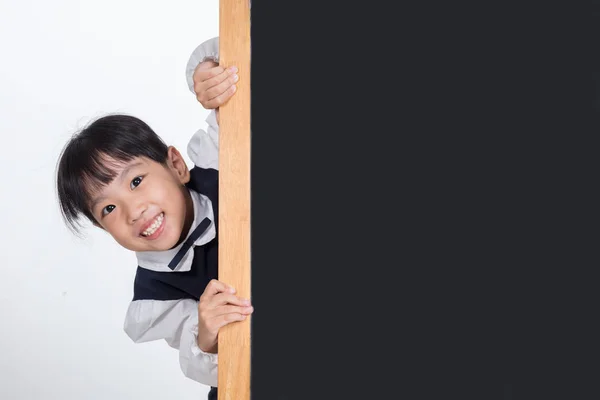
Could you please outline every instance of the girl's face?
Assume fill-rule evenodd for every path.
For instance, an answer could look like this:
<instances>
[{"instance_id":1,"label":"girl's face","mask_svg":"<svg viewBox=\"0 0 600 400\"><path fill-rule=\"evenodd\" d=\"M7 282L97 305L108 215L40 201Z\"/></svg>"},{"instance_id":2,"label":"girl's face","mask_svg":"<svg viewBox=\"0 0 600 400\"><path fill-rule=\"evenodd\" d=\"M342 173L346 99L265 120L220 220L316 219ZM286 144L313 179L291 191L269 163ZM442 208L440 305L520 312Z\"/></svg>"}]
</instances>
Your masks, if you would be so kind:
<instances>
[{"instance_id":1,"label":"girl's face","mask_svg":"<svg viewBox=\"0 0 600 400\"><path fill-rule=\"evenodd\" d=\"M180 153L173 147L169 147L167 167L146 157L139 157L127 162L117 163L117 176L112 182L93 193L91 197L91 211L100 227L106 231L124 248L134 251L163 251L175 247L185 236L193 220L193 205L188 191L184 184L190 180L190 173Z\"/></svg>"}]
</instances>

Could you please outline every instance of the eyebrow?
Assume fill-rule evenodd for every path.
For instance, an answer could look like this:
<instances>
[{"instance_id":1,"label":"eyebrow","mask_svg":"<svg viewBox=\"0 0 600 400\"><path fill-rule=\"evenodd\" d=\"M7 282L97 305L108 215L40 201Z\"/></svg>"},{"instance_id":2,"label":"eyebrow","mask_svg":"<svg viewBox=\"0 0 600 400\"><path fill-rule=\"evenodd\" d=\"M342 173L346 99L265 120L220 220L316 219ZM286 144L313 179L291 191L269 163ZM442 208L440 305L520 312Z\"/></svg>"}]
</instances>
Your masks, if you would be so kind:
<instances>
[{"instance_id":1,"label":"eyebrow","mask_svg":"<svg viewBox=\"0 0 600 400\"><path fill-rule=\"evenodd\" d=\"M90 210L93 212L98 203L99 203L105 200L106 198L105 196L101 196L94 199L90 207Z\"/></svg>"},{"instance_id":2,"label":"eyebrow","mask_svg":"<svg viewBox=\"0 0 600 400\"><path fill-rule=\"evenodd\" d=\"M121 183L128 174L129 174L130 170L136 167L143 165L142 161L138 161L133 163L132 163L125 167L119 174L115 179L116 179ZM107 196L99 196L101 197L96 197L92 202L90 208L93 211L97 204L105 200Z\"/></svg>"},{"instance_id":3,"label":"eyebrow","mask_svg":"<svg viewBox=\"0 0 600 400\"><path fill-rule=\"evenodd\" d=\"M118 182L122 182L126 175L127 176L129 174L130 170L136 167L143 165L143 164L140 160L129 165L123 169L117 178L120 181Z\"/></svg>"}]
</instances>

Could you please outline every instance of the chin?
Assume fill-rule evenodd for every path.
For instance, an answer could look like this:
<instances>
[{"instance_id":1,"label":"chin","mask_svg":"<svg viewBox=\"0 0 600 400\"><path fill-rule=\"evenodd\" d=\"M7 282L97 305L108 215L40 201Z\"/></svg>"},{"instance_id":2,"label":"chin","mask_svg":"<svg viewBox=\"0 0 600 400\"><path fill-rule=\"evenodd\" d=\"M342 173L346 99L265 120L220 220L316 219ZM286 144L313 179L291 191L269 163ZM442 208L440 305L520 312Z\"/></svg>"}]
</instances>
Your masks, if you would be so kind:
<instances>
[{"instance_id":1,"label":"chin","mask_svg":"<svg viewBox=\"0 0 600 400\"><path fill-rule=\"evenodd\" d=\"M179 236L172 235L174 236L169 235L169 236L165 235L165 237L161 238L163 240L158 240L153 243L145 243L145 246L151 248L151 251L165 251L173 249L177 245Z\"/></svg>"},{"instance_id":2,"label":"chin","mask_svg":"<svg viewBox=\"0 0 600 400\"><path fill-rule=\"evenodd\" d=\"M181 229L165 229L160 245L164 250L168 250L172 249L177 246L178 243L181 236Z\"/></svg>"}]
</instances>

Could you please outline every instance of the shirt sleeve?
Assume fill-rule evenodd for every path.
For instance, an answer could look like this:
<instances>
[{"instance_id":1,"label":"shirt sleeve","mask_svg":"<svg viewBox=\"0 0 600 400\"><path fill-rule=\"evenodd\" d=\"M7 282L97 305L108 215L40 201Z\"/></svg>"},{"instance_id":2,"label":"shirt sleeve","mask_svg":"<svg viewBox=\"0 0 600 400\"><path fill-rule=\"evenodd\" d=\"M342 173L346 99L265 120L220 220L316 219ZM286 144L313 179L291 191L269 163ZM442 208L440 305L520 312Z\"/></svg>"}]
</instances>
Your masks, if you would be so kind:
<instances>
[{"instance_id":1,"label":"shirt sleeve","mask_svg":"<svg viewBox=\"0 0 600 400\"><path fill-rule=\"evenodd\" d=\"M180 367L184 375L193 380L206 385L217 387L218 370L218 355L204 352L197 346L198 328L198 302L190 299L161 301L153 300L138 300L131 303L127 311L124 327L125 332L136 343L140 343L164 339L169 346L179 350L179 359Z\"/></svg>"},{"instance_id":2,"label":"shirt sleeve","mask_svg":"<svg viewBox=\"0 0 600 400\"><path fill-rule=\"evenodd\" d=\"M206 130L200 129L195 133L188 144L187 151L189 157L195 165L206 169L210 168L218 170L219 129L216 118L216 114L215 110L211 110L206 120L208 125ZM199 63L208 60L219 62L219 37L214 37L202 43L196 47L189 58L186 68L186 78L189 90L194 94L193 73Z\"/></svg>"},{"instance_id":3,"label":"shirt sleeve","mask_svg":"<svg viewBox=\"0 0 600 400\"><path fill-rule=\"evenodd\" d=\"M217 123L215 111L213 109L206 119L208 126L206 130L200 129L193 135L188 144L187 149L187 153L194 165L207 169L212 168L218 171L219 140L219 127Z\"/></svg>"},{"instance_id":4,"label":"shirt sleeve","mask_svg":"<svg viewBox=\"0 0 600 400\"><path fill-rule=\"evenodd\" d=\"M188 60L186 67L186 78L189 90L195 95L193 79L193 74L197 66L202 62L209 60L219 63L219 37L215 37L202 43L195 48Z\"/></svg>"}]
</instances>

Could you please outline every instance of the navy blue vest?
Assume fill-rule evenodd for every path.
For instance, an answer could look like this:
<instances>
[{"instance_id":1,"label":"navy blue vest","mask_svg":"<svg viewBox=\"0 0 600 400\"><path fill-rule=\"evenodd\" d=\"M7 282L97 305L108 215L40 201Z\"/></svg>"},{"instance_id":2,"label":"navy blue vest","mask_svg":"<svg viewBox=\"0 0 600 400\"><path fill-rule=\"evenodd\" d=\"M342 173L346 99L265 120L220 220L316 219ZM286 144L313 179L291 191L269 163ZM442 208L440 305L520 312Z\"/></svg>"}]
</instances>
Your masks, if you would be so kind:
<instances>
[{"instance_id":1,"label":"navy blue vest","mask_svg":"<svg viewBox=\"0 0 600 400\"><path fill-rule=\"evenodd\" d=\"M138 266L134 282L134 290L133 301L140 300L160 300L199 299L210 280L218 278L218 236L202 246L193 247L194 255L190 271L181 272L159 272L148 270ZM213 169L203 169L195 166L190 172L191 176L190 181L185 185L190 189L200 193L208 197L212 203L214 215L214 221L217 232L218 212L218 171Z\"/></svg>"}]
</instances>

